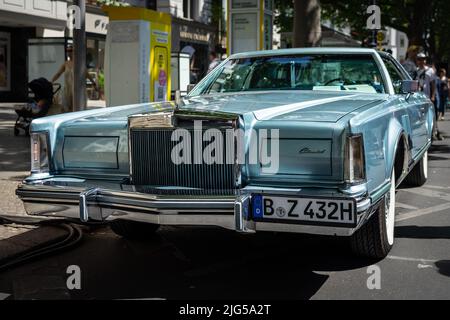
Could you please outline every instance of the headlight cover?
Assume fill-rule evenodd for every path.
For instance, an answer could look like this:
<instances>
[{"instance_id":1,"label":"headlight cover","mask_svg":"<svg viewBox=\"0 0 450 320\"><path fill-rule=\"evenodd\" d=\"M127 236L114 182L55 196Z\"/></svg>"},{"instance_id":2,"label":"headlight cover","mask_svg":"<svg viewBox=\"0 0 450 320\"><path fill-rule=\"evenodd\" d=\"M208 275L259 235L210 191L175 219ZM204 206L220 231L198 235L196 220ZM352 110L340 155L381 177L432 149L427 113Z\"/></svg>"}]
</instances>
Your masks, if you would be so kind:
<instances>
[{"instance_id":1,"label":"headlight cover","mask_svg":"<svg viewBox=\"0 0 450 320\"><path fill-rule=\"evenodd\" d=\"M49 166L49 155L50 153L48 141L48 132L37 132L35 133L31 133L31 173L45 173L49 172L50 167Z\"/></svg>"},{"instance_id":2,"label":"headlight cover","mask_svg":"<svg viewBox=\"0 0 450 320\"><path fill-rule=\"evenodd\" d=\"M353 135L348 137L347 138L345 151L344 170L344 178L347 183L352 184L356 184L361 183L365 181L365 171L364 154L363 135Z\"/></svg>"}]
</instances>

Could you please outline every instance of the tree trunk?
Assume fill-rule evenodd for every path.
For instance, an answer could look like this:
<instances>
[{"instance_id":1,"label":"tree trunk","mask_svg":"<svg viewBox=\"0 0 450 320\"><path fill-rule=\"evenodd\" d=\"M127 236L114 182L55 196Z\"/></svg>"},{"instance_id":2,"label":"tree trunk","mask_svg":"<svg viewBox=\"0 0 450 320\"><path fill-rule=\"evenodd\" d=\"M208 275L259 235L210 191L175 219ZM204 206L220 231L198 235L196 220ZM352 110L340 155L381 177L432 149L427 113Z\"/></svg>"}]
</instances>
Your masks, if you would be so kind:
<instances>
[{"instance_id":1,"label":"tree trunk","mask_svg":"<svg viewBox=\"0 0 450 320\"><path fill-rule=\"evenodd\" d=\"M424 37L425 31L426 19L428 19L431 7L430 3L427 1L423 1L419 0L414 3L413 9L409 18L408 32L407 33L409 40L410 45L418 45L424 47L426 45Z\"/></svg>"},{"instance_id":2,"label":"tree trunk","mask_svg":"<svg viewBox=\"0 0 450 320\"><path fill-rule=\"evenodd\" d=\"M293 47L307 47L318 46L321 37L320 8L320 0L294 0L294 12L293 35Z\"/></svg>"},{"instance_id":3,"label":"tree trunk","mask_svg":"<svg viewBox=\"0 0 450 320\"><path fill-rule=\"evenodd\" d=\"M85 110L87 106L86 87L86 43L85 20L86 0L76 0L72 3L80 8L80 28L74 28L73 31L73 70L74 74L73 85L73 111Z\"/></svg>"}]
</instances>

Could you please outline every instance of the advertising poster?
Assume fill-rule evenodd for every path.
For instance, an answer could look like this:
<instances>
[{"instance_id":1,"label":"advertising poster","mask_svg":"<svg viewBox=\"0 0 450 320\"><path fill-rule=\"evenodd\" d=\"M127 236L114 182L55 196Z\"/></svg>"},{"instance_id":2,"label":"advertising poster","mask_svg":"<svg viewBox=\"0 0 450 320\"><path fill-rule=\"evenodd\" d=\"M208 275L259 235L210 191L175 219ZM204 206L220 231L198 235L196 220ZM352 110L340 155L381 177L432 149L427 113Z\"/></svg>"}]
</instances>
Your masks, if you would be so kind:
<instances>
[{"instance_id":1,"label":"advertising poster","mask_svg":"<svg viewBox=\"0 0 450 320\"><path fill-rule=\"evenodd\" d=\"M168 76L167 69L168 71L167 65L168 61L167 60L167 49L163 47L155 47L156 65L155 63L154 72L155 75L154 80L154 101L165 101L168 99L167 94L167 85L168 79L167 74Z\"/></svg>"},{"instance_id":2,"label":"advertising poster","mask_svg":"<svg viewBox=\"0 0 450 320\"><path fill-rule=\"evenodd\" d=\"M9 91L11 84L11 73L10 69L11 65L10 58L10 34L5 32L0 32L0 91Z\"/></svg>"},{"instance_id":3,"label":"advertising poster","mask_svg":"<svg viewBox=\"0 0 450 320\"><path fill-rule=\"evenodd\" d=\"M258 0L233 0L232 3L232 8L234 9L238 9L257 8L258 6Z\"/></svg>"},{"instance_id":4,"label":"advertising poster","mask_svg":"<svg viewBox=\"0 0 450 320\"><path fill-rule=\"evenodd\" d=\"M257 13L232 13L232 32L233 36L232 43L233 53L257 50L257 36L258 32Z\"/></svg>"}]
</instances>

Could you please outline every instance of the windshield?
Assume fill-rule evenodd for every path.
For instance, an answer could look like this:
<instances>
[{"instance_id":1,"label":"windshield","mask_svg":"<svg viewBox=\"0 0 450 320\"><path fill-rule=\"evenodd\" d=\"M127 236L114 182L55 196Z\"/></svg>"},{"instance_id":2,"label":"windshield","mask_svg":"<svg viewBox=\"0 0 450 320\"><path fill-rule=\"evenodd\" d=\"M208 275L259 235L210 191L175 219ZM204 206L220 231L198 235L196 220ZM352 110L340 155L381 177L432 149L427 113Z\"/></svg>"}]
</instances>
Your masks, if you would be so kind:
<instances>
[{"instance_id":1,"label":"windshield","mask_svg":"<svg viewBox=\"0 0 450 320\"><path fill-rule=\"evenodd\" d=\"M268 90L318 90L351 91L371 93L384 93L385 91L379 69L373 57L368 54L355 55L320 54L296 55L231 59L222 66L220 72L214 74L214 77L203 86L201 94L245 91Z\"/></svg>"}]
</instances>

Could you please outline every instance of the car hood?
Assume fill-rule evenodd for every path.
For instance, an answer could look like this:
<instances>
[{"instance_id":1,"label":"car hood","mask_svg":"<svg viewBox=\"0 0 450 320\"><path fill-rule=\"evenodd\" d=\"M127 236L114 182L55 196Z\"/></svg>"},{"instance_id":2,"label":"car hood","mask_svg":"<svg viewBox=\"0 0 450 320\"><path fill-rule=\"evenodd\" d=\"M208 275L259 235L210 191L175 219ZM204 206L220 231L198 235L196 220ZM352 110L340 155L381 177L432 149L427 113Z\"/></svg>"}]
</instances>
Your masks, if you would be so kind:
<instances>
[{"instance_id":1,"label":"car hood","mask_svg":"<svg viewBox=\"0 0 450 320\"><path fill-rule=\"evenodd\" d=\"M265 91L263 92L246 92L217 94L193 97L188 98L184 100L185 105L180 108L182 110L193 110L215 112L213 111L240 114L253 113L256 119L261 120L285 120L302 121L335 122L350 113L370 104L377 103L387 99L387 95L379 94L336 92L300 91Z\"/></svg>"}]
</instances>

